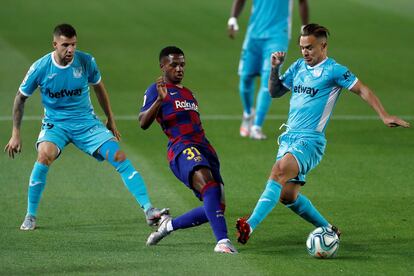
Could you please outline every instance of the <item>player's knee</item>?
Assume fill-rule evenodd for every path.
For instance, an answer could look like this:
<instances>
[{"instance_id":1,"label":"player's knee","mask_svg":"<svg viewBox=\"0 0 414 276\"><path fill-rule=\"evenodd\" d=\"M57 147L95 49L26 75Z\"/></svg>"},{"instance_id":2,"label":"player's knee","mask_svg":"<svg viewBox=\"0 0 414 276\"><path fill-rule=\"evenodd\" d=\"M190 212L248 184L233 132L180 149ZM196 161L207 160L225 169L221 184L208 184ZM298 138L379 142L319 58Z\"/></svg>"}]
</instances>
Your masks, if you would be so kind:
<instances>
[{"instance_id":1,"label":"player's knee","mask_svg":"<svg viewBox=\"0 0 414 276\"><path fill-rule=\"evenodd\" d=\"M114 157L114 161L120 163L118 162L122 162L126 160L126 155L123 151L119 150L115 152Z\"/></svg>"},{"instance_id":2,"label":"player's knee","mask_svg":"<svg viewBox=\"0 0 414 276\"><path fill-rule=\"evenodd\" d=\"M38 154L37 162L38 162L45 165L49 166L53 163L54 159L55 158L47 154L41 153Z\"/></svg>"},{"instance_id":3,"label":"player's knee","mask_svg":"<svg viewBox=\"0 0 414 276\"><path fill-rule=\"evenodd\" d=\"M270 178L283 185L287 182L288 179L286 175L286 169L282 167L278 161L273 167L271 173Z\"/></svg>"},{"instance_id":4,"label":"player's knee","mask_svg":"<svg viewBox=\"0 0 414 276\"><path fill-rule=\"evenodd\" d=\"M285 205L291 204L295 202L296 198L294 194L288 193L282 193L279 200L280 200L281 203Z\"/></svg>"}]
</instances>

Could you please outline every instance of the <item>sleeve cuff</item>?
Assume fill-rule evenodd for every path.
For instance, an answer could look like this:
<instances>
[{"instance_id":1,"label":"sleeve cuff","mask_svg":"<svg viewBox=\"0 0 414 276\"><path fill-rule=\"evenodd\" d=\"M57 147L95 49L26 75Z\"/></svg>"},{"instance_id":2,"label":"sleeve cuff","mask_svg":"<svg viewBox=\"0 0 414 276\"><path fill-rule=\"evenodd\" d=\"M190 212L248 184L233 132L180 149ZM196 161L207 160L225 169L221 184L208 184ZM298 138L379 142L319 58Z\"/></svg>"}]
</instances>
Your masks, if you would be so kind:
<instances>
[{"instance_id":1,"label":"sleeve cuff","mask_svg":"<svg viewBox=\"0 0 414 276\"><path fill-rule=\"evenodd\" d=\"M20 88L19 87L19 92L23 95L27 97L28 97L30 96L31 95L25 92Z\"/></svg>"},{"instance_id":2,"label":"sleeve cuff","mask_svg":"<svg viewBox=\"0 0 414 276\"><path fill-rule=\"evenodd\" d=\"M93 85L96 85L100 83L101 81L101 77L99 77L98 81L92 83L91 81L92 86Z\"/></svg>"},{"instance_id":3,"label":"sleeve cuff","mask_svg":"<svg viewBox=\"0 0 414 276\"><path fill-rule=\"evenodd\" d=\"M349 90L351 90L358 81L358 79L357 77L354 81L355 82L353 82L346 88Z\"/></svg>"}]
</instances>

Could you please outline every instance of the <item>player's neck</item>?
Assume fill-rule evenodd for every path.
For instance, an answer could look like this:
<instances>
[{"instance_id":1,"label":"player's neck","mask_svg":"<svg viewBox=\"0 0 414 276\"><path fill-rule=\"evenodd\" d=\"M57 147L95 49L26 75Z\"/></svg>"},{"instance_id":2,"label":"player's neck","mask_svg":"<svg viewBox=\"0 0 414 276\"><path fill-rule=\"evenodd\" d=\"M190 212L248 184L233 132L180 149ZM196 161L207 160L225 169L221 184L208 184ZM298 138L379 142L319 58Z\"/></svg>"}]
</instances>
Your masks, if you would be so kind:
<instances>
[{"instance_id":1,"label":"player's neck","mask_svg":"<svg viewBox=\"0 0 414 276\"><path fill-rule=\"evenodd\" d=\"M311 66L312 65L307 65L311 68L314 68L319 66L323 64L328 58L327 56L324 56L316 62L317 63Z\"/></svg>"},{"instance_id":2,"label":"player's neck","mask_svg":"<svg viewBox=\"0 0 414 276\"><path fill-rule=\"evenodd\" d=\"M55 50L52 54L52 57L56 64L60 66L65 67L70 64L72 63L73 59L69 62L65 61L67 60L61 59L60 59Z\"/></svg>"},{"instance_id":3,"label":"player's neck","mask_svg":"<svg viewBox=\"0 0 414 276\"><path fill-rule=\"evenodd\" d=\"M183 88L183 85L180 83L176 83L169 81L168 83L178 87L181 88Z\"/></svg>"}]
</instances>

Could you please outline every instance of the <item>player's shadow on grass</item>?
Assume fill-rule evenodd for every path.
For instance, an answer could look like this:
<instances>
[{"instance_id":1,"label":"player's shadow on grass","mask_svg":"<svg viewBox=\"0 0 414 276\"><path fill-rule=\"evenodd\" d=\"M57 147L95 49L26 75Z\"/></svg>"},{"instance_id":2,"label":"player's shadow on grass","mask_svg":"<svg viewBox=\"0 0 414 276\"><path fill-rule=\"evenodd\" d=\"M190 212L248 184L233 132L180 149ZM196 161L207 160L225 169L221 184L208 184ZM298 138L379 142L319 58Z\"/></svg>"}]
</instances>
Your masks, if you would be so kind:
<instances>
[{"instance_id":1,"label":"player's shadow on grass","mask_svg":"<svg viewBox=\"0 0 414 276\"><path fill-rule=\"evenodd\" d=\"M263 239L257 238L255 241L253 236L246 245L240 245L236 247L242 255L243 253L267 256L279 256L295 258L302 255L307 255L305 240L302 237L294 235L287 235L282 237L274 237L267 239ZM365 261L371 257L366 253L369 249L366 245L362 244L344 242L344 244L341 244L337 256L334 260L342 260Z\"/></svg>"}]
</instances>

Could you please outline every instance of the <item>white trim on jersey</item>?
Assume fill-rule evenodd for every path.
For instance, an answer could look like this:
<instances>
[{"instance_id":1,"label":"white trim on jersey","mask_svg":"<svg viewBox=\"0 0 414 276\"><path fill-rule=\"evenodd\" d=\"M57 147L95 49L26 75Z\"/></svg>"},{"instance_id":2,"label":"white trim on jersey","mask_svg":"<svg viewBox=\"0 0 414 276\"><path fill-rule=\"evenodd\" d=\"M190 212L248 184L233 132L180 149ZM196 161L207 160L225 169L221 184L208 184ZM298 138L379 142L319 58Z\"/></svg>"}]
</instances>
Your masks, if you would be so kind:
<instances>
[{"instance_id":1,"label":"white trim on jersey","mask_svg":"<svg viewBox=\"0 0 414 276\"><path fill-rule=\"evenodd\" d=\"M293 87L290 87L286 84L288 83L286 83L283 81L282 80L282 85L288 89L290 92L292 88Z\"/></svg>"},{"instance_id":2,"label":"white trim on jersey","mask_svg":"<svg viewBox=\"0 0 414 276\"><path fill-rule=\"evenodd\" d=\"M102 78L101 75L97 82L93 83L90 84L92 85L96 85L100 83Z\"/></svg>"},{"instance_id":3,"label":"white trim on jersey","mask_svg":"<svg viewBox=\"0 0 414 276\"><path fill-rule=\"evenodd\" d=\"M25 92L20 89L22 88L19 88L19 92L23 95L27 97L31 96Z\"/></svg>"},{"instance_id":4,"label":"white trim on jersey","mask_svg":"<svg viewBox=\"0 0 414 276\"><path fill-rule=\"evenodd\" d=\"M328 59L328 57L327 57L319 63L313 66L311 66L307 64L305 64L307 69L313 69L320 66L325 63Z\"/></svg>"},{"instance_id":5,"label":"white trim on jersey","mask_svg":"<svg viewBox=\"0 0 414 276\"><path fill-rule=\"evenodd\" d=\"M51 58L52 62L57 68L61 69L65 69L69 67L70 67L73 62L75 58L75 56L73 56L72 60L65 66L59 65L56 61L54 55L55 52L53 52L55 51L51 52Z\"/></svg>"},{"instance_id":6,"label":"white trim on jersey","mask_svg":"<svg viewBox=\"0 0 414 276\"><path fill-rule=\"evenodd\" d=\"M351 90L358 81L358 78L356 78L354 82L346 88L349 90Z\"/></svg>"},{"instance_id":7,"label":"white trim on jersey","mask_svg":"<svg viewBox=\"0 0 414 276\"><path fill-rule=\"evenodd\" d=\"M316 131L323 132L324 129L331 114L337 98L338 98L341 87L334 87L330 93L326 104L320 120L318 125L316 129Z\"/></svg>"}]
</instances>

